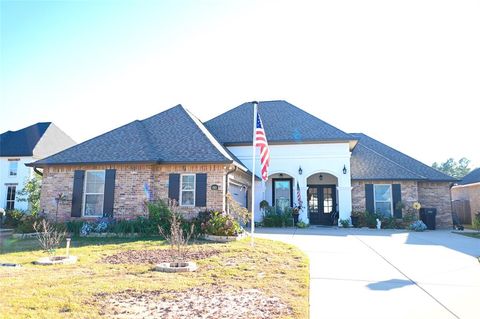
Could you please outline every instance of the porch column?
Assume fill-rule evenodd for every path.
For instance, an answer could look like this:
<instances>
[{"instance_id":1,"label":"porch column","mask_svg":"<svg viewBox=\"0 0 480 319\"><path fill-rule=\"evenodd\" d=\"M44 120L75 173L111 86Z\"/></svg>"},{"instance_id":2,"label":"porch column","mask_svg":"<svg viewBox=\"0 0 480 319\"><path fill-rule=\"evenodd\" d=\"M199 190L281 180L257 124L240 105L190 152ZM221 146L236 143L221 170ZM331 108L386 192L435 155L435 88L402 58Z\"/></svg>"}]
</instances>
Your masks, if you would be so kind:
<instances>
[{"instance_id":1,"label":"porch column","mask_svg":"<svg viewBox=\"0 0 480 319\"><path fill-rule=\"evenodd\" d=\"M341 219L345 219L350 220L351 210L352 212L352 207L351 186L349 185L347 186L339 186L337 187L338 191L338 198L339 218L339 222L340 220ZM339 224L340 226L340 221Z\"/></svg>"}]
</instances>

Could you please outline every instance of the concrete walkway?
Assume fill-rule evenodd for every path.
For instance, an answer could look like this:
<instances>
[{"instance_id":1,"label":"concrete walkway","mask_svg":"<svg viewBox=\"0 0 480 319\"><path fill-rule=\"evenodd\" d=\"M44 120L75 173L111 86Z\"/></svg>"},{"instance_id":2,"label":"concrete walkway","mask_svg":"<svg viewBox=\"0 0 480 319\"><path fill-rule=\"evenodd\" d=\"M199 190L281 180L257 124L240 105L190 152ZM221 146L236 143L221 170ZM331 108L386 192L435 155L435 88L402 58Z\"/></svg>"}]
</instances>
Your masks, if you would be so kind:
<instances>
[{"instance_id":1,"label":"concrete walkway","mask_svg":"<svg viewBox=\"0 0 480 319\"><path fill-rule=\"evenodd\" d=\"M296 245L309 255L310 261L310 318L382 318L432 318L436 319L449 318L480 318L480 264L476 257L480 255L480 240L455 234L450 231L430 231L421 233L413 232L381 230L321 228L314 227L307 229L257 229L257 237L279 240Z\"/></svg>"}]
</instances>

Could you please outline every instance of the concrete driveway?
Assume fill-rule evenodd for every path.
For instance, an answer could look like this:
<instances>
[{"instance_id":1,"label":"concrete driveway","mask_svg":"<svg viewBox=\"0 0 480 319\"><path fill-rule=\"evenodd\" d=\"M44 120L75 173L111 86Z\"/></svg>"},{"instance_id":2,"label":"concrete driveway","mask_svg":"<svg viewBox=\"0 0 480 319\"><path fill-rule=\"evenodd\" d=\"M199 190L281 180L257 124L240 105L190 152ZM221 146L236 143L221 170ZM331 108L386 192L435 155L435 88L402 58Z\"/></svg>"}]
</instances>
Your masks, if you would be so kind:
<instances>
[{"instance_id":1,"label":"concrete driveway","mask_svg":"<svg viewBox=\"0 0 480 319\"><path fill-rule=\"evenodd\" d=\"M321 228L314 227L307 229L257 229L256 236L294 244L307 253L310 259L310 318L380 318L384 319L391 318L480 318L480 264L476 257L480 255L480 240L455 234L450 231L429 231L421 233L413 232L381 230Z\"/></svg>"}]
</instances>

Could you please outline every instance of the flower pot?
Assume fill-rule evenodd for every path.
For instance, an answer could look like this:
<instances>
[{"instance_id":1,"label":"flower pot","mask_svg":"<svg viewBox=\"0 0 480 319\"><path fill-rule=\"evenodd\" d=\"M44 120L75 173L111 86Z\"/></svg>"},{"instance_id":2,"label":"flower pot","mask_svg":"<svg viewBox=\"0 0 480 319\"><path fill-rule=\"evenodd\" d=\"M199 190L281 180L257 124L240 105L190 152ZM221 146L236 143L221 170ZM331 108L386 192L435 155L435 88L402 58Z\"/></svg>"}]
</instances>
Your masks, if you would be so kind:
<instances>
[{"instance_id":1,"label":"flower pot","mask_svg":"<svg viewBox=\"0 0 480 319\"><path fill-rule=\"evenodd\" d=\"M299 214L293 214L294 225L296 226L298 224L299 218Z\"/></svg>"},{"instance_id":2,"label":"flower pot","mask_svg":"<svg viewBox=\"0 0 480 319\"><path fill-rule=\"evenodd\" d=\"M359 216L351 216L351 220L353 227L358 228L359 226Z\"/></svg>"}]
</instances>

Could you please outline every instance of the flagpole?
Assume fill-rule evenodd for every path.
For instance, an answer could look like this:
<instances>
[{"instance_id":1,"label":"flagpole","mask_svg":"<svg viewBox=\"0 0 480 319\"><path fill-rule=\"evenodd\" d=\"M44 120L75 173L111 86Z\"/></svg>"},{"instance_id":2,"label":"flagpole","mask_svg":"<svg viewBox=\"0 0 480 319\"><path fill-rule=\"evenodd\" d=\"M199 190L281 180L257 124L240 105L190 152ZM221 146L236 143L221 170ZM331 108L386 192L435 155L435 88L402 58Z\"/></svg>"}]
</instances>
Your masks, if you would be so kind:
<instances>
[{"instance_id":1,"label":"flagpole","mask_svg":"<svg viewBox=\"0 0 480 319\"><path fill-rule=\"evenodd\" d=\"M254 246L254 233L255 227L254 223L255 209L255 180L256 148L256 133L257 111L257 106L258 102L254 101L253 103L252 101L253 107L253 128L252 151L252 188L251 186L252 192L252 202L251 225L251 246Z\"/></svg>"}]
</instances>

